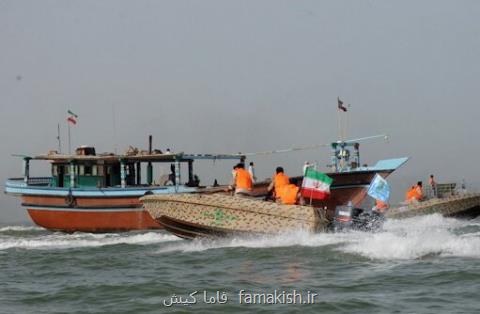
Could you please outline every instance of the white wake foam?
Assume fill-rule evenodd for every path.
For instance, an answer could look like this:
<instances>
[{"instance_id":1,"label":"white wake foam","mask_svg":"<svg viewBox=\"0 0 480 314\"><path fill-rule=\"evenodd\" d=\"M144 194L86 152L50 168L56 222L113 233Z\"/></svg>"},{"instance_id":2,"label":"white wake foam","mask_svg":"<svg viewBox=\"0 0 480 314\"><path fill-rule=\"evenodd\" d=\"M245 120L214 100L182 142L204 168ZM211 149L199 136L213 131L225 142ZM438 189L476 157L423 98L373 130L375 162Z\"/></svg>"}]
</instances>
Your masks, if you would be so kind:
<instances>
[{"instance_id":1,"label":"white wake foam","mask_svg":"<svg viewBox=\"0 0 480 314\"><path fill-rule=\"evenodd\" d=\"M56 233L31 237L0 236L0 250L4 250L12 248L37 249L64 249L88 247L96 247L120 244L128 244L143 245L180 240L175 236L158 232L146 232L148 233L132 234L127 233L113 234L98 234L80 233L72 234Z\"/></svg>"},{"instance_id":2,"label":"white wake foam","mask_svg":"<svg viewBox=\"0 0 480 314\"><path fill-rule=\"evenodd\" d=\"M416 259L435 255L448 256L480 257L480 237L478 232L459 234L455 232L459 229L466 226L478 226L477 222L472 223L449 218L444 218L440 215L436 214L427 216L417 217L401 220L393 220L389 221L385 224L383 232L375 233L358 233L344 246L339 249L340 251L357 254L374 259Z\"/></svg>"},{"instance_id":3,"label":"white wake foam","mask_svg":"<svg viewBox=\"0 0 480 314\"><path fill-rule=\"evenodd\" d=\"M36 226L26 226L17 225L13 226L8 226L0 227L0 232L19 231L17 232L26 231L41 231L46 230L46 229Z\"/></svg>"},{"instance_id":4,"label":"white wake foam","mask_svg":"<svg viewBox=\"0 0 480 314\"><path fill-rule=\"evenodd\" d=\"M100 234L78 233L74 234L52 233L36 233L24 235L10 235L9 231L34 231L45 230L37 227L23 226L9 226L0 228L0 246L0 251L12 248L37 249L63 249L89 247L96 247L120 244L133 244L137 245L160 244L157 253L173 252L177 251L186 253L217 249L243 247L256 249L299 246L312 248L319 247L327 247L337 254L351 254L373 259L384 260L407 260L423 258L434 256L455 256L480 258L480 220L474 220L467 221L445 218L440 215L431 215L400 220L387 220L382 231L377 233L361 232L329 233L312 234L302 231L266 236L246 236L213 240L203 239L191 241L185 241L172 235L162 232Z\"/></svg>"},{"instance_id":5,"label":"white wake foam","mask_svg":"<svg viewBox=\"0 0 480 314\"><path fill-rule=\"evenodd\" d=\"M385 260L403 260L416 259L431 256L453 256L480 257L480 223L476 221L465 221L442 217L440 214L399 220L390 220L385 223L383 231L377 233L363 232L330 233L314 234L301 231L270 236L235 237L226 239L183 241L165 244L159 249L158 253L178 251L183 252L195 252L213 249L241 247L256 248L270 248L296 246L315 247L332 246L336 252L359 255L367 258ZM466 227L475 229L468 233L458 232Z\"/></svg>"},{"instance_id":6,"label":"white wake foam","mask_svg":"<svg viewBox=\"0 0 480 314\"><path fill-rule=\"evenodd\" d=\"M344 241L345 235L339 234L312 234L308 232L299 230L299 231L284 233L276 235L250 236L239 236L231 238L219 239L196 239L192 241L185 241L164 246L158 252L160 253L176 251L187 252L195 252L221 248L233 248L237 247L258 248L272 248L281 247L302 246L311 247L326 246L340 243Z\"/></svg>"}]
</instances>

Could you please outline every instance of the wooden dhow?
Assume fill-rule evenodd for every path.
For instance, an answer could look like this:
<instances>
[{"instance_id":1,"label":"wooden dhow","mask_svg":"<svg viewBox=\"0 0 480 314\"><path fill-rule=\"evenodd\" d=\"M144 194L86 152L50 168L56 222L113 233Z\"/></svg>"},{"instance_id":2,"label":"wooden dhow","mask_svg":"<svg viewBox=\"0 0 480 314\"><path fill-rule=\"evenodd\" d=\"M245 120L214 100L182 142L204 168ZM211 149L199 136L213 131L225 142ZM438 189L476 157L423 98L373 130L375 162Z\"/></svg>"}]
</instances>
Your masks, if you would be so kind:
<instances>
[{"instance_id":1,"label":"wooden dhow","mask_svg":"<svg viewBox=\"0 0 480 314\"><path fill-rule=\"evenodd\" d=\"M145 196L141 198L145 208L155 220L168 231L180 237L191 239L197 237L227 236L231 234L271 234L301 229L311 232L325 231L329 223L322 211L310 206L284 205L254 199L218 194L209 195L201 194L166 194Z\"/></svg>"},{"instance_id":2,"label":"wooden dhow","mask_svg":"<svg viewBox=\"0 0 480 314\"><path fill-rule=\"evenodd\" d=\"M23 155L24 169L22 177L8 179L5 185L5 193L19 197L34 223L49 230L72 232L111 232L163 228L143 208L139 198L147 194L182 193L215 193L223 190L228 186L201 186L193 171L193 161L198 160L240 160L242 155L217 155L203 154L165 153L158 151L139 151L133 148L121 155L109 154L96 154L93 147L81 147L73 154L60 154L56 152L32 157ZM30 165L32 161L47 161L51 167L51 175L43 177L30 177ZM169 164L172 172L162 179L154 180L153 164ZM267 182L254 187L260 193L265 193ZM187 168L187 174L184 179L180 173L183 167Z\"/></svg>"}]
</instances>

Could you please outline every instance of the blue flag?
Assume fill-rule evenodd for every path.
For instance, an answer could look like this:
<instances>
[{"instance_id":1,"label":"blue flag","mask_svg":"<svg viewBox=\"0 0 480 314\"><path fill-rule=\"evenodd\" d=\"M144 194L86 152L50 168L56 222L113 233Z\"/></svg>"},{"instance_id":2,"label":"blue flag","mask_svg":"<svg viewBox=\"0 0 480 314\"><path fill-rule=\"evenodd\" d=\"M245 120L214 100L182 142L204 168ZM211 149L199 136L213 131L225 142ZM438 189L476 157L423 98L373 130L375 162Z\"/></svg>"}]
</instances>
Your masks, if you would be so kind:
<instances>
[{"instance_id":1,"label":"blue flag","mask_svg":"<svg viewBox=\"0 0 480 314\"><path fill-rule=\"evenodd\" d=\"M372 181L368 190L368 195L383 202L388 203L388 202L390 195L390 187L387 181L382 177L378 174L376 174L376 175Z\"/></svg>"}]
</instances>

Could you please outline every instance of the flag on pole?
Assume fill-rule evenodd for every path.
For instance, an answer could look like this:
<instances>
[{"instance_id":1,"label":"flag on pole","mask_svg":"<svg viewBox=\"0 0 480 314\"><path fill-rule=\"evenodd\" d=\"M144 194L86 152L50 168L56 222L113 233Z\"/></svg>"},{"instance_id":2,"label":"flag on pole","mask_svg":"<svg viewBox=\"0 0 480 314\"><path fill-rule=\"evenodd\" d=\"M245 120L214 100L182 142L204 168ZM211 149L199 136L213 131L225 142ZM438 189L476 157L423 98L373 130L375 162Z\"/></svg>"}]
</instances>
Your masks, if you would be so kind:
<instances>
[{"instance_id":1,"label":"flag on pole","mask_svg":"<svg viewBox=\"0 0 480 314\"><path fill-rule=\"evenodd\" d=\"M330 186L334 180L325 174L315 170L309 167L306 171L302 184L301 193L303 197L308 198L314 199L323 200L328 198L330 194Z\"/></svg>"},{"instance_id":2,"label":"flag on pole","mask_svg":"<svg viewBox=\"0 0 480 314\"><path fill-rule=\"evenodd\" d=\"M77 115L73 112L70 110L67 111L70 116L67 119L68 122L74 125L78 122L77 121L78 115Z\"/></svg>"},{"instance_id":3,"label":"flag on pole","mask_svg":"<svg viewBox=\"0 0 480 314\"><path fill-rule=\"evenodd\" d=\"M382 177L378 174L377 173L371 183L367 193L370 196L375 199L377 199L387 204L390 196L390 187L387 181Z\"/></svg>"},{"instance_id":4,"label":"flag on pole","mask_svg":"<svg viewBox=\"0 0 480 314\"><path fill-rule=\"evenodd\" d=\"M341 98L337 97L338 109L344 111L342 112L347 112L347 106L346 108L343 104L343 101L339 99Z\"/></svg>"},{"instance_id":5,"label":"flag on pole","mask_svg":"<svg viewBox=\"0 0 480 314\"><path fill-rule=\"evenodd\" d=\"M66 111L69 112L67 113L76 118L78 118L78 115L73 112L70 110Z\"/></svg>"}]
</instances>

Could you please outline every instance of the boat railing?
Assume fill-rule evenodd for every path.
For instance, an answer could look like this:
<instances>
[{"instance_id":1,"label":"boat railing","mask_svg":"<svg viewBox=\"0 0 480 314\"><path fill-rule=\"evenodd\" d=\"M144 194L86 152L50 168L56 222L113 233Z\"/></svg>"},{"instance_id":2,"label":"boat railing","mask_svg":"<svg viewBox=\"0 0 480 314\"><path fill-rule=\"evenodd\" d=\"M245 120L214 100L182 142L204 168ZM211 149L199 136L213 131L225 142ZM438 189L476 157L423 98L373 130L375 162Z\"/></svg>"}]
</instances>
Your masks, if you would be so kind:
<instances>
[{"instance_id":1,"label":"boat railing","mask_svg":"<svg viewBox=\"0 0 480 314\"><path fill-rule=\"evenodd\" d=\"M50 177L29 177L27 181L27 185L38 186L48 186L51 184L52 180L52 178Z\"/></svg>"},{"instance_id":2,"label":"boat railing","mask_svg":"<svg viewBox=\"0 0 480 314\"><path fill-rule=\"evenodd\" d=\"M425 187L424 192L425 196L427 199L438 198L443 198L455 195L463 191L461 190L463 189L458 189L456 183L438 183L434 186L430 186Z\"/></svg>"}]
</instances>

